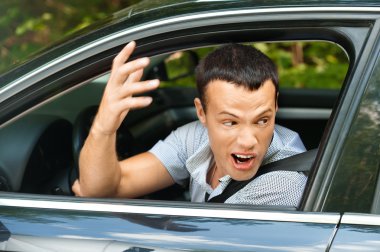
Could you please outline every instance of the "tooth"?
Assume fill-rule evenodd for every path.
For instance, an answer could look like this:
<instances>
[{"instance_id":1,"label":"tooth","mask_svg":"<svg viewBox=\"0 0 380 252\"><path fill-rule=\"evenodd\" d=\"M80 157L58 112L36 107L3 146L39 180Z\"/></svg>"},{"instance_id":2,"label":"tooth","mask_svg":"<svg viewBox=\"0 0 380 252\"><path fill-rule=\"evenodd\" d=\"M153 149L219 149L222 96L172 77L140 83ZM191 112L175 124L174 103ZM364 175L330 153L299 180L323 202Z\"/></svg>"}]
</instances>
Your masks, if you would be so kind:
<instances>
[{"instance_id":1,"label":"tooth","mask_svg":"<svg viewBox=\"0 0 380 252\"><path fill-rule=\"evenodd\" d=\"M235 155L239 158L251 158L254 156L250 155Z\"/></svg>"}]
</instances>

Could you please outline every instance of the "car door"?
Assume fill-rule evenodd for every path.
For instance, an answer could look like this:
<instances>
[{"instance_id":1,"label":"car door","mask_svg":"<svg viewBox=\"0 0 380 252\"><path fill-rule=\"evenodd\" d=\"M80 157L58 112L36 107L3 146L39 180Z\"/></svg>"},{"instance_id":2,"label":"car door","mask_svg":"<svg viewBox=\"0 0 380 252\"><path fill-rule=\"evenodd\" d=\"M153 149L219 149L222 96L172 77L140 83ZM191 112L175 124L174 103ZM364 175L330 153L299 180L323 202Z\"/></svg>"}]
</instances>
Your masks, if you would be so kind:
<instances>
[{"instance_id":1,"label":"car door","mask_svg":"<svg viewBox=\"0 0 380 252\"><path fill-rule=\"evenodd\" d=\"M10 237L1 244L3 249L11 251L162 251L261 251L276 251L305 250L316 251L325 250L331 239L340 217L339 214L305 213L272 209L260 210L218 206L196 207L185 204L155 204L151 202L130 202L123 204L113 204L109 202L93 201L89 200L83 201L68 199L62 199L58 203L50 200L32 199L26 200L1 198L1 221L4 227L9 231ZM29 207L32 203L36 207ZM8 204L13 207L4 207Z\"/></svg>"}]
</instances>

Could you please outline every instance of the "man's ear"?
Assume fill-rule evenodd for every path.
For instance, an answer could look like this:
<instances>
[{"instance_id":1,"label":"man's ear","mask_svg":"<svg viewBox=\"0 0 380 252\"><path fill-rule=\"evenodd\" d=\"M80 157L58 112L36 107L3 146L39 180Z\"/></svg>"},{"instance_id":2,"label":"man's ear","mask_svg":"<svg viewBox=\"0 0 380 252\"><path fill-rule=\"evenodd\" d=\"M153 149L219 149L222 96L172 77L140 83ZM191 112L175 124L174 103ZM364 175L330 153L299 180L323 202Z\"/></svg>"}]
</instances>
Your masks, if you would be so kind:
<instances>
[{"instance_id":1,"label":"man's ear","mask_svg":"<svg viewBox=\"0 0 380 252\"><path fill-rule=\"evenodd\" d=\"M200 99L199 98L195 98L194 100L194 104L196 109L197 116L200 122L205 125L206 121L206 115L204 110Z\"/></svg>"}]
</instances>

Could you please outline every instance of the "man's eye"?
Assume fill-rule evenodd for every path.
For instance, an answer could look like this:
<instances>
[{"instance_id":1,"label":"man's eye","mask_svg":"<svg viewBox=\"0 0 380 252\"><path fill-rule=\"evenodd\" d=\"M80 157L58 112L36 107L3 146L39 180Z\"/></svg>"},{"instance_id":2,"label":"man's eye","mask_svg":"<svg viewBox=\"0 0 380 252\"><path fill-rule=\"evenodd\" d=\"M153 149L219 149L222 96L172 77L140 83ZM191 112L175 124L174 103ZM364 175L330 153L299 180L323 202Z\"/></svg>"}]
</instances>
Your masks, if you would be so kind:
<instances>
[{"instance_id":1,"label":"man's eye","mask_svg":"<svg viewBox=\"0 0 380 252\"><path fill-rule=\"evenodd\" d=\"M229 127L235 125L236 123L232 121L225 121L227 122L223 122L223 126L224 125Z\"/></svg>"},{"instance_id":2,"label":"man's eye","mask_svg":"<svg viewBox=\"0 0 380 252\"><path fill-rule=\"evenodd\" d=\"M267 118L263 118L261 119L256 123L260 126L265 126L267 124L269 120Z\"/></svg>"}]
</instances>

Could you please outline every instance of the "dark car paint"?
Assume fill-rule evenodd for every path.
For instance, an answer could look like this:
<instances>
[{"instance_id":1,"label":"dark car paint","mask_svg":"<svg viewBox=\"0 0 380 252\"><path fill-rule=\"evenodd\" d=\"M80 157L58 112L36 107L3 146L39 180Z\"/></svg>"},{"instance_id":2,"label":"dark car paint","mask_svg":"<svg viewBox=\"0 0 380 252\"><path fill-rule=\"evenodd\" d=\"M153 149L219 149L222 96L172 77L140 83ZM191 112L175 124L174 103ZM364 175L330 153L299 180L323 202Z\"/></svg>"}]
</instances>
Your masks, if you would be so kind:
<instances>
[{"instance_id":1,"label":"dark car paint","mask_svg":"<svg viewBox=\"0 0 380 252\"><path fill-rule=\"evenodd\" d=\"M347 214L342 218L339 230L334 240L333 246L331 247L331 251L337 252L342 251L376 251L379 249L380 233L380 229L377 221L379 220L379 216L358 214L354 214L350 213L352 214Z\"/></svg>"},{"instance_id":2,"label":"dark car paint","mask_svg":"<svg viewBox=\"0 0 380 252\"><path fill-rule=\"evenodd\" d=\"M15 213L15 208L3 208L1 218L2 222L12 234L17 235L33 236L51 238L58 237L74 239L102 239L125 242L143 248L156 247L170 249L192 251L266 251L299 249L301 251L307 248L313 251L324 250L333 234L335 224L299 223L236 219L197 217L188 217L153 215L104 212L105 213L92 213L76 211L63 211L19 208ZM71 246L68 242L68 251Z\"/></svg>"},{"instance_id":3,"label":"dark car paint","mask_svg":"<svg viewBox=\"0 0 380 252\"><path fill-rule=\"evenodd\" d=\"M126 247L125 252L154 247L196 251L284 251L295 250L326 251L331 247L331 251L349 251L357 248L371 250L379 239L379 221L377 216L367 216L373 223L369 224L353 218L344 221L348 211L380 213L377 179L379 165L379 117L368 118L369 114L378 115L380 95L378 76L379 28L379 10L360 13L341 12L333 17L320 11L313 13L280 15L271 14L258 20L263 19L261 26L269 31L264 33L257 28L249 31L271 39L270 33L274 32L276 38L281 38L308 39L308 31L314 36L322 31L326 32L326 38L343 44L350 54L352 62L345 86L340 96L345 97L336 104L330 125L335 125L322 139L319 155L316 160L316 167L308 180L309 185L300 211L247 208L217 218L201 211L215 209L216 217L220 210L227 211L236 209L231 206L200 206L188 203L179 203L174 206L165 202L157 203L125 200L124 203L103 202L103 210L99 210L95 200L80 200L64 197L32 197L15 194L2 194L0 198L0 220L5 228L1 229L7 238L7 229L13 237L34 237L42 239L56 238L66 240L68 245L75 240L90 244L103 239L126 242L136 248ZM320 6L341 7L353 7L380 6L377 1L222 1L206 2L184 1L176 6L176 12L172 11L173 6L165 7L161 1L150 1L115 15L109 22L100 26L92 34L84 35L53 50L0 78L1 86L21 76L72 49L82 46L105 34L111 34L139 23L164 19L177 15L181 17L200 9L202 13L220 10L241 10L256 5L257 9ZM33 105L69 87L69 82L75 80L73 85L108 69L112 58L123 43L119 40L107 46L108 53L97 55L94 50L64 62L53 70L31 79L30 87L1 95L1 122L3 123ZM179 36L173 37L175 29L173 25L172 31L146 38L135 35L140 46L135 56L148 54L150 49L155 48L165 53L181 46L175 44L185 40ZM212 44L212 36L206 34L206 28L233 34L231 30L244 27L235 20L222 29L203 23L200 27L204 29L195 40L190 35L189 46ZM296 21L306 19L297 29L280 25L281 19L291 18L294 26ZM317 211L322 213L310 213L310 221L296 221L288 217L309 214L305 211ZM314 214L334 216L327 222L313 220ZM133 210L136 205L144 207L144 214ZM177 214L159 211L168 207L174 209ZM271 216L284 214L286 218L273 220ZM254 215L260 216L264 211L268 218L255 219ZM247 38L245 33L237 33L243 41ZM183 37L189 31L183 30L179 34ZM76 75L70 77L74 69L78 69ZM247 212L251 214L249 219L243 217ZM220 34L216 42L223 41ZM359 163L365 170L357 169ZM160 2L163 8L155 8ZM114 210L122 204L122 210ZM270 28L274 23L278 29ZM188 211L194 211L192 215L187 215ZM292 37L292 30L298 34ZM94 65L88 64L92 60Z\"/></svg>"}]
</instances>

